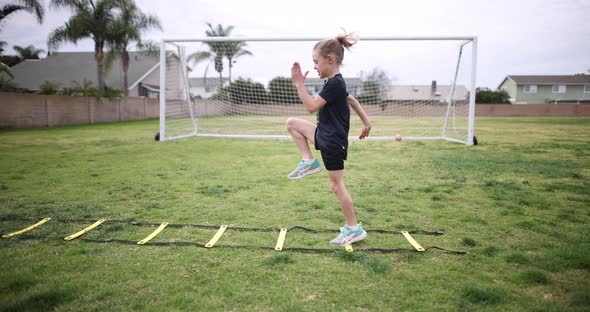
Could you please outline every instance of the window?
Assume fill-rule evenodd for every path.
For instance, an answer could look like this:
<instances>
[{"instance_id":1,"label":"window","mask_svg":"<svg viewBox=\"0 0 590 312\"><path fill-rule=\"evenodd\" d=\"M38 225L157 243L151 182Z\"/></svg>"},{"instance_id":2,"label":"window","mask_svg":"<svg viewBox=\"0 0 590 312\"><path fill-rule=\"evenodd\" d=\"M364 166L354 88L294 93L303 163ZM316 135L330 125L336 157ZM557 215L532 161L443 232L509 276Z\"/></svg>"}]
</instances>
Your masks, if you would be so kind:
<instances>
[{"instance_id":1,"label":"window","mask_svg":"<svg viewBox=\"0 0 590 312\"><path fill-rule=\"evenodd\" d=\"M524 85L524 93L536 93L537 91L537 85Z\"/></svg>"},{"instance_id":2,"label":"window","mask_svg":"<svg viewBox=\"0 0 590 312\"><path fill-rule=\"evenodd\" d=\"M560 85L553 85L552 92L555 93L565 93L566 91L566 85L562 84L558 84Z\"/></svg>"},{"instance_id":3,"label":"window","mask_svg":"<svg viewBox=\"0 0 590 312\"><path fill-rule=\"evenodd\" d=\"M586 84L588 85L584 85L584 93L590 93L590 84Z\"/></svg>"}]
</instances>

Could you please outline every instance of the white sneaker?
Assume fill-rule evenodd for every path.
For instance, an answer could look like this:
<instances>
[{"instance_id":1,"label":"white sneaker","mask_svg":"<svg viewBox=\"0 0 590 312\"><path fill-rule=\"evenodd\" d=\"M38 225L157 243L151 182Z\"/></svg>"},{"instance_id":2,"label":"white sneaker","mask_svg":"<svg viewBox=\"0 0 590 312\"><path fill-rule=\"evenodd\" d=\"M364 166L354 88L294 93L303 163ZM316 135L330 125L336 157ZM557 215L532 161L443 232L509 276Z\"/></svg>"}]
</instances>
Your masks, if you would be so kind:
<instances>
[{"instance_id":1,"label":"white sneaker","mask_svg":"<svg viewBox=\"0 0 590 312\"><path fill-rule=\"evenodd\" d=\"M288 178L293 179L299 179L304 177L308 175L314 174L319 172L323 169L322 168L318 160L314 159L311 163L307 164L306 162L302 160L299 164L295 170L288 175Z\"/></svg>"},{"instance_id":2,"label":"white sneaker","mask_svg":"<svg viewBox=\"0 0 590 312\"><path fill-rule=\"evenodd\" d=\"M358 241L362 240L367 237L367 233L359 223L357 231L353 231L346 226L342 227L340 234L334 239L330 241L331 244L343 246L351 244Z\"/></svg>"}]
</instances>

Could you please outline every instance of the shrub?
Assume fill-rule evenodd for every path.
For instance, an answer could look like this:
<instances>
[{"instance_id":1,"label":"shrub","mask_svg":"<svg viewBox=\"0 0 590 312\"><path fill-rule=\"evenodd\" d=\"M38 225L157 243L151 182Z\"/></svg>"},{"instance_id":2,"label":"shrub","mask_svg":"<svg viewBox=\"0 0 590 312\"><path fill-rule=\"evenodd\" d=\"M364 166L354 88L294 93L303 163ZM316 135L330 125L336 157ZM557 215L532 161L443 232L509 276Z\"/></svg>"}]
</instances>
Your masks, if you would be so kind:
<instances>
[{"instance_id":1,"label":"shrub","mask_svg":"<svg viewBox=\"0 0 590 312\"><path fill-rule=\"evenodd\" d=\"M5 79L5 78L0 76L0 91L9 92L17 92L20 90L19 89L16 83L13 82L9 79Z\"/></svg>"},{"instance_id":2,"label":"shrub","mask_svg":"<svg viewBox=\"0 0 590 312\"><path fill-rule=\"evenodd\" d=\"M42 94L59 94L61 85L60 83L56 82L45 81L44 83L39 86L39 93Z\"/></svg>"},{"instance_id":3,"label":"shrub","mask_svg":"<svg viewBox=\"0 0 590 312\"><path fill-rule=\"evenodd\" d=\"M510 104L510 96L505 90L495 91L485 88L477 88L476 93L476 97L475 101L479 104Z\"/></svg>"}]
</instances>

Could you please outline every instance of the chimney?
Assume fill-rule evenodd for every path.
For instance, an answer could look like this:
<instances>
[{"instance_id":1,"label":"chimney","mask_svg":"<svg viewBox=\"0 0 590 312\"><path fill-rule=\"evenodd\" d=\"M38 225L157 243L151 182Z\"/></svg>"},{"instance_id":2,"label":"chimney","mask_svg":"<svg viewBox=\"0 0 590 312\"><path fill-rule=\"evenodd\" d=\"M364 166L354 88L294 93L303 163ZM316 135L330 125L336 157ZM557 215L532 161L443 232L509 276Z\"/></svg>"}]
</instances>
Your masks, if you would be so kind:
<instances>
[{"instance_id":1,"label":"chimney","mask_svg":"<svg viewBox=\"0 0 590 312\"><path fill-rule=\"evenodd\" d=\"M433 95L437 93L437 84L436 80L433 80L431 86L431 92Z\"/></svg>"}]
</instances>

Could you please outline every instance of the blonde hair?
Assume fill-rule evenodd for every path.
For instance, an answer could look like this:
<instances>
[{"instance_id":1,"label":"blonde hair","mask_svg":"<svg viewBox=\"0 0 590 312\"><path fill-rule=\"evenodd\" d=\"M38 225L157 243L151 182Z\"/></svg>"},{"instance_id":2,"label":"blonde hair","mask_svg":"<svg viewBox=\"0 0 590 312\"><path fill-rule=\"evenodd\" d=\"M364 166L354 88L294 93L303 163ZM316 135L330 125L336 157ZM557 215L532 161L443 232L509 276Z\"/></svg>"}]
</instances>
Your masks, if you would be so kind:
<instances>
[{"instance_id":1,"label":"blonde hair","mask_svg":"<svg viewBox=\"0 0 590 312\"><path fill-rule=\"evenodd\" d=\"M317 49L323 57L327 57L330 54L334 54L336 58L337 65L341 65L343 60L344 54L344 49L350 50L350 48L360 40L357 34L353 32L354 33L344 33L340 34L334 38L321 41L315 44L314 49Z\"/></svg>"}]
</instances>

